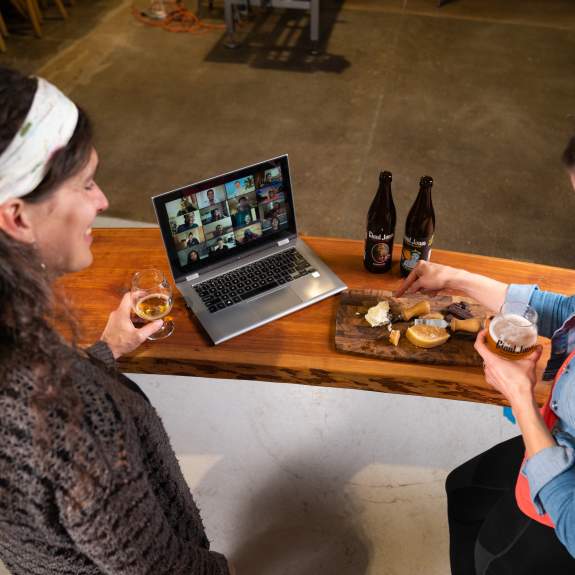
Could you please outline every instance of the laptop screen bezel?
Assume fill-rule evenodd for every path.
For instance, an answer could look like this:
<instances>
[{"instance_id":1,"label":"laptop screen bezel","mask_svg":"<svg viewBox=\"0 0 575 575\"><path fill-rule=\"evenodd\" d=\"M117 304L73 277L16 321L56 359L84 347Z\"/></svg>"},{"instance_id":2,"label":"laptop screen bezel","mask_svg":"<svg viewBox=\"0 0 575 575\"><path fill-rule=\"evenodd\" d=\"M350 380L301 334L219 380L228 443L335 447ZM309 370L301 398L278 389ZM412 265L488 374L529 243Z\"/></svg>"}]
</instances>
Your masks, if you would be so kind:
<instances>
[{"instance_id":1,"label":"laptop screen bezel","mask_svg":"<svg viewBox=\"0 0 575 575\"><path fill-rule=\"evenodd\" d=\"M196 274L202 274L211 271L235 261L240 261L257 251L287 239L291 239L297 236L297 228L293 198L291 175L289 169L288 154L279 156L207 179L192 183L152 197L153 204L168 259L174 280L178 282L188 279ZM282 176L282 190L285 198L287 214L287 227L277 232L268 234L260 239L245 245L236 245L230 252L216 258L210 256L192 266L181 266L169 222L169 217L165 207L167 203L172 202L192 193L196 193L234 181L278 165L280 165Z\"/></svg>"}]
</instances>

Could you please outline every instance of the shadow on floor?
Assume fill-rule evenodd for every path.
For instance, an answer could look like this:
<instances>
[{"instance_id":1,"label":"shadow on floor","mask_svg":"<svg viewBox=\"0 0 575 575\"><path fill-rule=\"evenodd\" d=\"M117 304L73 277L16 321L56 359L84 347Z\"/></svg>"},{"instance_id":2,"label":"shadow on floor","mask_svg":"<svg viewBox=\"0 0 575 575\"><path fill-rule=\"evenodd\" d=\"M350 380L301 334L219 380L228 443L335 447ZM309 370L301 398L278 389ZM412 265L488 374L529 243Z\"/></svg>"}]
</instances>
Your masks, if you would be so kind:
<instances>
[{"instance_id":1,"label":"shadow on floor","mask_svg":"<svg viewBox=\"0 0 575 575\"><path fill-rule=\"evenodd\" d=\"M294 485L293 479L279 474L276 478L268 483L246 506L242 513L243 521L252 537L243 542L230 556L240 573L250 573L260 575L316 575L320 574L363 575L367 573L371 554L370 543L351 519L356 515L345 495L341 484L341 491L335 491L332 485L323 490L319 487L323 478L306 475L298 489ZM297 468L305 468L305 462L294 462Z\"/></svg>"},{"instance_id":2,"label":"shadow on floor","mask_svg":"<svg viewBox=\"0 0 575 575\"><path fill-rule=\"evenodd\" d=\"M350 63L345 56L329 53L326 48L334 26L338 20L342 2L335 0L326 5L322 4L320 16L320 42L316 45L312 44L309 35L309 16L307 11L251 8L248 18L238 27L236 35L239 45L232 49L226 46L227 34L224 34L206 57L206 62L246 64L254 68L292 71L305 73L324 72L340 74L350 67Z\"/></svg>"}]
</instances>

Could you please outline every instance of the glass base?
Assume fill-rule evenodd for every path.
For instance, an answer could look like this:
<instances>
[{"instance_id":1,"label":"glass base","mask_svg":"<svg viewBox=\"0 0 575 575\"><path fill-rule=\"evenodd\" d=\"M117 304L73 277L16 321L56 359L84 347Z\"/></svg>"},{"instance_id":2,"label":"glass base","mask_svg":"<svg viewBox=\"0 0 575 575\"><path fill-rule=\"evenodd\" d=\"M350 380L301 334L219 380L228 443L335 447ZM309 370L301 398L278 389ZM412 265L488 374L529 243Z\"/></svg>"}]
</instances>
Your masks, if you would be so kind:
<instances>
[{"instance_id":1,"label":"glass base","mask_svg":"<svg viewBox=\"0 0 575 575\"><path fill-rule=\"evenodd\" d=\"M162 327L146 339L153 341L156 340L163 339L173 334L174 328L174 324L171 319L167 320L165 319Z\"/></svg>"}]
</instances>

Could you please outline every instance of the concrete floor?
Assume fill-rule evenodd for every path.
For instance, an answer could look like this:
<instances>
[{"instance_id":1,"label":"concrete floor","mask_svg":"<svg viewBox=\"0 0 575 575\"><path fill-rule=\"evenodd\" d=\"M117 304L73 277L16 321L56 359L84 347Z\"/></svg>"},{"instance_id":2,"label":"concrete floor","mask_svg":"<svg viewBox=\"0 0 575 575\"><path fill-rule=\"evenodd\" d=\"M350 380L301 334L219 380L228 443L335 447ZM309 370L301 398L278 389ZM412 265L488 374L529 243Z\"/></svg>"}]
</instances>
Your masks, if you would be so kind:
<instances>
[{"instance_id":1,"label":"concrete floor","mask_svg":"<svg viewBox=\"0 0 575 575\"><path fill-rule=\"evenodd\" d=\"M367 208L376 189L378 170L386 168L394 172L394 192L398 213L398 236L422 174L435 177L434 201L437 214L437 247L568 266L572 264L569 236L575 199L558 159L568 136L575 130L575 5L569 0L507 0L459 0L439 9L432 0L330 0L323 3L324 55L308 55L306 18L299 14L263 13L241 30L246 44L234 53L224 49L219 31L194 36L167 33L137 24L130 14L131 0L80 1L69 23L52 20L45 41L23 36L9 41L10 52L0 61L43 74L68 91L94 117L102 163L99 180L111 198L110 216L153 222L150 195L284 152L290 153L301 231L311 234L362 238ZM281 31L290 26L289 37Z\"/></svg>"},{"instance_id":2,"label":"concrete floor","mask_svg":"<svg viewBox=\"0 0 575 575\"><path fill-rule=\"evenodd\" d=\"M150 195L286 151L290 154L302 232L363 238L365 217L381 169L393 170L399 234L421 175L428 173L436 179L437 247L571 266L570 232L575 199L558 159L568 136L575 131L575 4L570 0L458 0L438 10L435 0L325 0L323 17L324 53L313 57L307 52L306 19L298 14L263 13L242 29L245 45L235 53L224 49L220 31L195 36L171 34L141 26L130 15L131 0L77 0L71 21L47 20L45 40L35 40L21 25L0 62L51 78L90 112L96 126L101 165L99 180L112 202L104 225L125 224L125 220L153 222ZM244 382L213 382L178 378L170 383L143 376L139 379L166 422L186 475L200 501L215 548L236 556L243 575L296 575L326 573L337 575L445 575L449 572L443 477L455 464L517 431L493 407L435 400ZM279 518L290 518L289 532L282 532ZM346 433L329 433L338 423ZM292 545L286 558L285 541Z\"/></svg>"}]
</instances>

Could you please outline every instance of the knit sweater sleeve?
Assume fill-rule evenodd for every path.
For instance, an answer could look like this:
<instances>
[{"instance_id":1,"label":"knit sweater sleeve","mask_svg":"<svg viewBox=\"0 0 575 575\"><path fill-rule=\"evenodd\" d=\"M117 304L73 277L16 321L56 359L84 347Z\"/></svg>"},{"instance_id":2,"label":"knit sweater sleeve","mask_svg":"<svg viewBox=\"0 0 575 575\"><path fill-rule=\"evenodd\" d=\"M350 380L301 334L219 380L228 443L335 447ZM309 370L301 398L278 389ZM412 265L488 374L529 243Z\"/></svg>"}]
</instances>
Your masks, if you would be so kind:
<instances>
[{"instance_id":1,"label":"knit sweater sleeve","mask_svg":"<svg viewBox=\"0 0 575 575\"><path fill-rule=\"evenodd\" d=\"M223 556L191 542L184 543L176 536L143 473L135 469L128 473L113 471L106 485L100 485L90 498L91 502L80 509L75 508L74 503L63 490L59 498L62 524L78 549L107 575L229 575L227 561Z\"/></svg>"},{"instance_id":2,"label":"knit sweater sleeve","mask_svg":"<svg viewBox=\"0 0 575 575\"><path fill-rule=\"evenodd\" d=\"M58 409L48 421L55 426L51 434L53 441L50 454L42 453L42 465L53 490L60 523L78 551L107 575L230 575L227 562L223 555L210 551L201 526L183 536L168 515L174 511L163 500L146 467L138 431L125 406L99 386L91 386L88 382L102 375L87 361L80 375L84 375L84 385L80 388L83 394L84 411L81 422L73 429L58 422Z\"/></svg>"},{"instance_id":3,"label":"knit sweater sleeve","mask_svg":"<svg viewBox=\"0 0 575 575\"><path fill-rule=\"evenodd\" d=\"M109 368L116 368L116 361L110 348L106 342L99 340L91 346L85 349L86 353L90 356L95 358L103 363Z\"/></svg>"}]
</instances>

